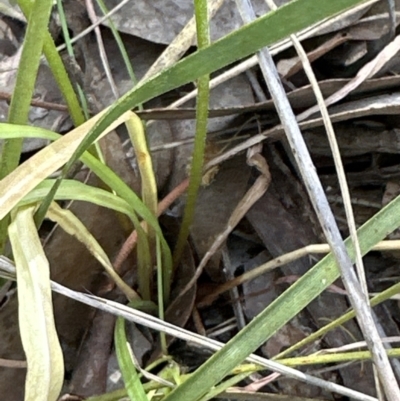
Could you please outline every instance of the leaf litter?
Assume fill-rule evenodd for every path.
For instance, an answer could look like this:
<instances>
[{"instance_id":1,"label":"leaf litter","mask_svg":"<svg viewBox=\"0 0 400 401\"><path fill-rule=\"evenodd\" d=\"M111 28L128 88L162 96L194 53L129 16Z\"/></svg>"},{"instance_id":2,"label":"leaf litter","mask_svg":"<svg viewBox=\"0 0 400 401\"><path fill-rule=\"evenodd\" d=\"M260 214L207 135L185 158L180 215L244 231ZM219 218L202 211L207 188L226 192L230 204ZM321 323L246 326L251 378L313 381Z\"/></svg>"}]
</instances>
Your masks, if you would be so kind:
<instances>
[{"instance_id":1,"label":"leaf litter","mask_svg":"<svg viewBox=\"0 0 400 401\"><path fill-rule=\"evenodd\" d=\"M247 323L290 285L285 278L302 276L319 258L314 255L294 261L241 285L235 295L226 292L211 305L202 305L201 300L211 294L214 287L226 279L224 252L229 256L233 277L304 246L325 241L278 124L275 108L271 100L260 101L256 95L258 89L245 73L228 80L212 90L209 129L211 161L208 166L220 164L199 194L196 216L192 229L188 268L179 274L175 295L183 291L205 257L209 260L198 284L199 311L203 327L207 331L235 316L238 326L220 334L219 339L226 342L240 327L240 313ZM324 96L340 104L329 107L351 192L356 222L358 227L396 195L400 172L397 116L400 108L397 90L399 82L396 66L398 39L388 37L391 28L387 11L380 3L368 2L367 6L336 20L327 31L311 35L304 43ZM189 85L150 102L138 115L149 121L147 131L160 193L163 198L186 178L191 153L195 113L191 106L167 108L172 102L193 91L194 87ZM133 7L122 9L113 21L121 31L138 79L144 75L190 19L193 11L187 2L138 2ZM315 97L291 48L275 52L275 58L293 109L304 121L300 125L343 236L349 235L331 154L315 107ZM56 228L47 240L46 251L53 280L76 290L103 293L109 284L95 260L73 238ZM99 333L90 309L58 295L54 300L55 318L68 370L73 376L91 366L91 356L96 348L87 338L95 338ZM348 307L347 298L341 293L324 292L298 316L279 331L259 351L269 359L325 323L344 314ZM104 209L76 202L70 207L100 243L111 259L117 256L131 229L120 217ZM87 37L77 42L78 62L83 68L82 82L101 109L113 102L113 95L102 69L95 42ZM38 105L32 106L30 124L63 132L71 128L64 112L46 109L46 103L63 105L56 86L43 65L44 77L37 80ZM108 164L138 192L140 187L134 160L122 128L102 139ZM310 368L315 375L370 395L376 395L370 362L361 364L338 366L335 370ZM267 191L251 198L252 207L235 220L235 210L259 177L254 167L248 167L240 152L262 142L261 154L270 166L271 182ZM378 292L385 288L383 280L397 280L392 267L398 263L398 254L385 252L369 255L364 260L370 292ZM265 387L264 391L318 399L333 399L332 393L289 379L276 378ZM20 345L15 339L17 324L15 317L16 296L0 309L0 324L10 333L1 356L23 360ZM105 49L117 89L121 95L132 87L108 28L102 26L101 32L105 39ZM328 334L306 351L310 353L322 349L337 348L363 338L354 320ZM240 18L233 1L226 0L216 13L212 30L214 40L239 26ZM64 390L87 396L106 389L106 375L112 332L101 331L100 344L108 344L101 363L103 382L87 391L73 379L64 383ZM182 317L176 324L194 329L196 318L190 318L195 300L196 287L192 285L189 298L171 304L169 314ZM397 303L390 302L377 315L380 324L387 336L399 336ZM65 2L71 30L74 36L89 25L85 9L75 15L74 1ZM169 207L161 220L167 233L180 218L184 201L183 197ZM11 401L21 399L20 390L10 384L10 370L1 367L0 389ZM18 56L16 46L14 54L2 56L2 87L6 94L12 91L9 68ZM135 347L148 347L147 359L157 346L151 332L143 332L144 340ZM131 285L136 279L132 266L134 258L127 256L125 278ZM250 67L266 97L270 98L254 62ZM15 27L1 39L19 45ZM193 44L193 31L177 54L188 52ZM25 151L30 153L46 144L34 141ZM14 371L11 377L14 382L23 380L24 372ZM256 12L265 13L265 2L255 1ZM1 101L3 114L7 113L7 96ZM1 22L7 27L14 23L5 16ZM128 8L139 22L135 24L127 12ZM400 370L395 362L394 369L399 381ZM106 5L111 9L116 3L109 0ZM57 26L52 33L58 39ZM111 292L117 300L122 295Z\"/></svg>"}]
</instances>

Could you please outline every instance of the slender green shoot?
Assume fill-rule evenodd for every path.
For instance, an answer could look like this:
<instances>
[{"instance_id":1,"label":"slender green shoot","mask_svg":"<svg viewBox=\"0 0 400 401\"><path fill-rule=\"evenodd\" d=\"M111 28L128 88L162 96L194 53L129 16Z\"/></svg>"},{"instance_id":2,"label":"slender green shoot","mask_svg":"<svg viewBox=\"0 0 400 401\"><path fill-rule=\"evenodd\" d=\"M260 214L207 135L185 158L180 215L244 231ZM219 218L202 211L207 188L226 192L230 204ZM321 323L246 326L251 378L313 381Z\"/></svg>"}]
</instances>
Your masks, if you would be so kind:
<instances>
[{"instance_id":1,"label":"slender green shoot","mask_svg":"<svg viewBox=\"0 0 400 401\"><path fill-rule=\"evenodd\" d=\"M220 394L227 390L228 388L232 387L245 379L253 373L255 373L250 371L250 372L241 373L229 378L218 385L212 388L205 396L200 399L200 401L207 401L212 399L216 397Z\"/></svg>"},{"instance_id":2,"label":"slender green shoot","mask_svg":"<svg viewBox=\"0 0 400 401\"><path fill-rule=\"evenodd\" d=\"M271 359L275 360L279 360L299 349L323 336L328 332L343 325L345 323L356 316L354 310L350 311L326 325L297 343L291 346ZM373 297L370 301L371 307L375 306L389 299L400 292L400 283L397 283L379 294Z\"/></svg>"},{"instance_id":3,"label":"slender green shoot","mask_svg":"<svg viewBox=\"0 0 400 401\"><path fill-rule=\"evenodd\" d=\"M85 118L82 112L80 105L61 58L58 52L51 36L49 32L46 32L43 45L43 51L58 86L66 102L70 114L75 126L79 126L85 122ZM26 0L19 0L18 3L26 18L30 14L33 6L33 2Z\"/></svg>"},{"instance_id":4,"label":"slender green shoot","mask_svg":"<svg viewBox=\"0 0 400 401\"><path fill-rule=\"evenodd\" d=\"M173 253L174 269L178 265L184 250L193 220L198 192L202 181L202 173L206 143L208 114L209 100L209 84L210 76L207 74L198 78L198 92L196 110L196 129L190 174L189 185L187 193L187 199L182 222L176 246ZM209 26L208 15L207 0L195 0L195 16L197 31L197 35L198 49L206 48L210 43Z\"/></svg>"},{"instance_id":5,"label":"slender green shoot","mask_svg":"<svg viewBox=\"0 0 400 401\"><path fill-rule=\"evenodd\" d=\"M114 337L115 346L119 367L120 367L124 382L126 391L131 401L148 401L147 396L139 377L137 370L133 361L132 351L126 336L125 327L125 320L119 316L116 323Z\"/></svg>"},{"instance_id":6,"label":"slender green shoot","mask_svg":"<svg viewBox=\"0 0 400 401\"><path fill-rule=\"evenodd\" d=\"M304 356L282 359L279 360L279 362L286 366L302 366L320 364L343 363L351 361L363 361L372 359L370 351L357 351L353 352L340 352L321 354L315 354ZM400 355L400 348L394 348L392 349L387 349L386 351L388 356L392 358L399 357Z\"/></svg>"},{"instance_id":7,"label":"slender green shoot","mask_svg":"<svg viewBox=\"0 0 400 401\"><path fill-rule=\"evenodd\" d=\"M165 320L164 311L164 304L165 282L163 276L162 256L162 252L161 245L159 237L156 237L156 246L157 268L157 282L158 314L160 319ZM161 331L160 338L161 348L163 355L167 355L168 351L166 337L165 333Z\"/></svg>"},{"instance_id":8,"label":"slender green shoot","mask_svg":"<svg viewBox=\"0 0 400 401\"><path fill-rule=\"evenodd\" d=\"M15 124L27 124L28 118L31 100L33 96L35 83L38 71L44 40L46 33L52 5L52 0L35 1L32 11L29 15L19 66L16 77L15 86L9 110L8 122ZM19 138L6 140L0 150L0 180L6 176L18 166L22 149L23 140ZM7 239L7 228L10 221L8 217L0 221L0 253L3 253Z\"/></svg>"}]
</instances>

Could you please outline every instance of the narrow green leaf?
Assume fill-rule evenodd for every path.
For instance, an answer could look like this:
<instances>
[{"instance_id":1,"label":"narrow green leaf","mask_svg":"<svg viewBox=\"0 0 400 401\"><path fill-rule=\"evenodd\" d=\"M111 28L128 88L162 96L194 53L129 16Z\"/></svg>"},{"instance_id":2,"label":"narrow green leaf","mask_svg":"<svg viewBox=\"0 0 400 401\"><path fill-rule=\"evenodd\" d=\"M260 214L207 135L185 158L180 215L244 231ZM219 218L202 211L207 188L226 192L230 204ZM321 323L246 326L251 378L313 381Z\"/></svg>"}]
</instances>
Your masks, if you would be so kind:
<instances>
[{"instance_id":1,"label":"narrow green leaf","mask_svg":"<svg viewBox=\"0 0 400 401\"><path fill-rule=\"evenodd\" d=\"M53 141L60 139L61 135L52 131L40 127L36 127L18 124L0 123L0 138L2 139L9 140L17 138L40 138L47 139Z\"/></svg>"},{"instance_id":2,"label":"narrow green leaf","mask_svg":"<svg viewBox=\"0 0 400 401\"><path fill-rule=\"evenodd\" d=\"M122 57L127 71L133 86L137 84L137 79L134 72L131 62L131 60L126 50L125 45L117 28L113 22L111 18L107 19L107 24L111 31L113 35L114 39L117 44L120 53ZM109 11L106 6L103 0L96 0L99 7L104 15L108 14ZM139 110L143 109L142 105L139 105Z\"/></svg>"},{"instance_id":3,"label":"narrow green leaf","mask_svg":"<svg viewBox=\"0 0 400 401\"><path fill-rule=\"evenodd\" d=\"M113 105L107 111L95 125L85 139L76 150L74 155L64 168L64 174L80 156L112 122L125 112L144 102L178 87L196 80L198 77L206 75L254 53L264 46L268 46L325 18L332 16L367 0L319 0L317 8L314 0L295 0L264 16L217 41L211 45L189 56L145 82L138 85L132 90L126 94Z\"/></svg>"},{"instance_id":4,"label":"narrow green leaf","mask_svg":"<svg viewBox=\"0 0 400 401\"><path fill-rule=\"evenodd\" d=\"M196 401L206 394L207 389L220 382L227 374L273 335L279 329L303 309L341 275L337 267L332 253L330 253L273 302L220 350L215 354L181 385L172 392L164 401ZM359 229L358 233L362 255L366 254L374 245L400 226L400 195L379 212ZM354 261L354 251L349 238L345 242L350 256Z\"/></svg>"},{"instance_id":5,"label":"narrow green leaf","mask_svg":"<svg viewBox=\"0 0 400 401\"><path fill-rule=\"evenodd\" d=\"M289 355L295 351L315 341L319 338L325 335L329 331L339 327L356 316L356 315L353 309L343 315L312 333L307 337L286 349L271 359L278 360ZM400 283L397 283L370 299L370 305L375 306L391 298L400 293Z\"/></svg>"},{"instance_id":6,"label":"narrow green leaf","mask_svg":"<svg viewBox=\"0 0 400 401\"><path fill-rule=\"evenodd\" d=\"M11 123L24 124L27 122L30 105L33 93L43 45L44 37L47 31L47 26L52 5L52 0L35 1L32 7L32 11L29 16L28 23L26 31L14 89L9 111L8 120ZM11 140L6 140L2 149L0 161L0 180L15 168L18 164L22 147L22 139L15 139Z\"/></svg>"},{"instance_id":7,"label":"narrow green leaf","mask_svg":"<svg viewBox=\"0 0 400 401\"><path fill-rule=\"evenodd\" d=\"M324 365L334 363L342 363L366 360L372 360L371 351L364 350L366 351L339 352L323 354L313 354L304 356L282 359L278 361L286 366L300 366L320 364ZM396 357L400 357L400 348L393 348L391 349L387 349L387 355L392 358Z\"/></svg>"},{"instance_id":8,"label":"narrow green leaf","mask_svg":"<svg viewBox=\"0 0 400 401\"><path fill-rule=\"evenodd\" d=\"M52 0L41 0L35 2L29 16L28 23L24 39L23 46L14 89L8 116L9 123L26 124L28 120L28 114L33 93L42 50L44 37L47 31L47 26L52 5ZM14 139L10 140L6 140L0 148L0 180L14 170L18 165L22 148L23 139ZM7 234L8 216L0 222L0 254L3 250L6 242Z\"/></svg>"},{"instance_id":9,"label":"narrow green leaf","mask_svg":"<svg viewBox=\"0 0 400 401\"><path fill-rule=\"evenodd\" d=\"M126 336L125 329L125 320L119 316L116 323L114 338L117 358L118 362L124 381L127 393L131 401L148 401L146 394L132 359L131 352Z\"/></svg>"},{"instance_id":10,"label":"narrow green leaf","mask_svg":"<svg viewBox=\"0 0 400 401\"><path fill-rule=\"evenodd\" d=\"M63 181L56 195L56 200L72 200L89 202L101 206L126 214L132 221L134 214L130 205L118 196L103 189L90 186L81 182L73 180L63 180ZM48 193L52 187L55 180L50 179L44 181L40 184L19 202L19 206L29 205L30 204L40 202Z\"/></svg>"},{"instance_id":11,"label":"narrow green leaf","mask_svg":"<svg viewBox=\"0 0 400 401\"><path fill-rule=\"evenodd\" d=\"M46 31L44 36L43 45L43 51L46 57L51 70L62 94L67 104L71 117L74 122L75 126L82 125L85 119L78 101L72 84L59 54L56 48L53 40L49 32ZM38 227L40 227L47 209L54 197L54 193L56 192L56 186L55 188L42 203L36 213L35 219ZM19 0L19 4L25 16L27 17L31 14L33 5L29 0Z\"/></svg>"},{"instance_id":12,"label":"narrow green leaf","mask_svg":"<svg viewBox=\"0 0 400 401\"><path fill-rule=\"evenodd\" d=\"M196 131L192 158L186 204L176 246L173 255L173 261L175 269L179 264L180 260L186 245L188 237L195 213L195 207L198 193L202 179L202 173L206 143L209 101L209 85L210 75L205 75L198 78L198 91L196 109ZM207 2L206 0L195 0L195 11L197 34L197 40L199 49L203 49L210 44Z\"/></svg>"},{"instance_id":13,"label":"narrow green leaf","mask_svg":"<svg viewBox=\"0 0 400 401\"><path fill-rule=\"evenodd\" d=\"M82 110L72 84L67 73L60 55L57 50L53 40L49 32L46 31L43 44L43 51L53 75L62 94L66 102L70 114L75 126L81 125L85 120ZM18 3L25 16L29 15L32 9L33 3L28 0L19 0Z\"/></svg>"}]
</instances>

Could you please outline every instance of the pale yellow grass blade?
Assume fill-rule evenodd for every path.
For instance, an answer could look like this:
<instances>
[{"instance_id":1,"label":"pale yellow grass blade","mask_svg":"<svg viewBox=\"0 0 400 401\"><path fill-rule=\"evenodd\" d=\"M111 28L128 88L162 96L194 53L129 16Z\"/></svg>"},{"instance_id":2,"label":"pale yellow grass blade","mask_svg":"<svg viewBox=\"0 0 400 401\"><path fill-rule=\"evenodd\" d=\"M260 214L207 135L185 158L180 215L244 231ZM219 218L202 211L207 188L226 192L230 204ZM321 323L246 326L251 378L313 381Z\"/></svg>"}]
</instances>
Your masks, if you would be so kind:
<instances>
[{"instance_id":1,"label":"pale yellow grass blade","mask_svg":"<svg viewBox=\"0 0 400 401\"><path fill-rule=\"evenodd\" d=\"M107 109L97 115L46 147L22 164L0 182L0 220L11 211L11 210L22 198L39 184L43 180L60 168L69 160L92 126L100 119ZM128 111L111 124L101 136L105 135L127 120L130 116L130 111Z\"/></svg>"},{"instance_id":2,"label":"pale yellow grass blade","mask_svg":"<svg viewBox=\"0 0 400 401\"><path fill-rule=\"evenodd\" d=\"M18 286L19 323L20 334L28 365L25 387L25 401L56 401L61 390L64 376L63 357L56 331L54 322L50 282L49 264L41 245L33 219L34 206L19 209L13 216L12 222L9 227L9 234L16 266Z\"/></svg>"},{"instance_id":3,"label":"pale yellow grass blade","mask_svg":"<svg viewBox=\"0 0 400 401\"><path fill-rule=\"evenodd\" d=\"M61 208L57 203L53 202L48 211L46 216L53 221L59 224L61 228L69 234L75 237L79 241L85 245L88 250L99 262L104 268L124 294L125 294L129 300L140 299L137 293L125 283L119 275L115 271L110 260L104 250L93 236L84 225L71 211Z\"/></svg>"}]
</instances>

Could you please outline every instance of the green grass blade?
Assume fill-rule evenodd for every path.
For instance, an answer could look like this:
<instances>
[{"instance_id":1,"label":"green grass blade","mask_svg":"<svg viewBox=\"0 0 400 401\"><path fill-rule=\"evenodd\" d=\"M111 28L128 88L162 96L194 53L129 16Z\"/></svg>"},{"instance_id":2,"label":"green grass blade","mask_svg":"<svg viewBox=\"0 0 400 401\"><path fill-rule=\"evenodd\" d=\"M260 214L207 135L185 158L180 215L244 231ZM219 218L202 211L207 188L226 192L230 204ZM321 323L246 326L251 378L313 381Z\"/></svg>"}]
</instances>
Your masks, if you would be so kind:
<instances>
[{"instance_id":1,"label":"green grass blade","mask_svg":"<svg viewBox=\"0 0 400 401\"><path fill-rule=\"evenodd\" d=\"M234 386L245 379L249 376L255 372L245 372L247 373L242 373L232 377L228 379L222 383L212 388L210 392L205 395L207 396L202 397L200 401L207 401L215 398L229 388Z\"/></svg>"},{"instance_id":2,"label":"green grass blade","mask_svg":"<svg viewBox=\"0 0 400 401\"><path fill-rule=\"evenodd\" d=\"M285 324L303 309L324 290L338 278L340 274L332 254L330 253L273 302L220 350L215 354L204 364L185 382L166 397L165 401L193 401L197 400L206 394L208 388L218 383L237 365L243 361L246 357L260 346ZM400 226L400 197L398 197L379 212L358 230L361 250L363 254L367 253L376 243ZM354 261L354 251L351 244L351 239L345 241L350 256Z\"/></svg>"},{"instance_id":3,"label":"green grass blade","mask_svg":"<svg viewBox=\"0 0 400 401\"><path fill-rule=\"evenodd\" d=\"M66 17L62 3L60 0L56 0L57 8L58 13L60 21L62 31L67 52L70 57L74 57L74 53L72 44L71 43L70 37L68 29L68 24L66 20Z\"/></svg>"},{"instance_id":4,"label":"green grass blade","mask_svg":"<svg viewBox=\"0 0 400 401\"><path fill-rule=\"evenodd\" d=\"M148 399L132 359L131 353L126 336L125 329L125 322L123 318L119 317L117 320L115 329L114 338L117 358L119 366L121 370L127 393L131 401L148 401Z\"/></svg>"},{"instance_id":5,"label":"green grass blade","mask_svg":"<svg viewBox=\"0 0 400 401\"><path fill-rule=\"evenodd\" d=\"M75 126L83 124L86 120L80 104L61 58L49 33L47 34L45 40L43 50L54 77L61 92L67 105L70 115Z\"/></svg>"},{"instance_id":6,"label":"green grass blade","mask_svg":"<svg viewBox=\"0 0 400 401\"><path fill-rule=\"evenodd\" d=\"M25 124L28 119L29 110L39 66L43 45L44 38L46 33L52 5L52 0L45 0L43 1L36 1L33 6L29 16L27 28L24 39L22 52L21 56L14 89L9 111L8 120L11 123ZM9 166L7 162L11 155L5 153L3 162L7 167L6 171L12 171L18 163L19 159L13 160ZM10 141L16 143L21 141Z\"/></svg>"},{"instance_id":7,"label":"green grass blade","mask_svg":"<svg viewBox=\"0 0 400 401\"><path fill-rule=\"evenodd\" d=\"M86 138L76 150L74 155L64 168L64 175L80 156L110 124L125 112L148 100L195 80L199 77L209 74L236 61L254 53L262 47L270 45L323 19L336 14L366 0L320 0L317 8L314 0L297 0L289 3L230 34L209 46L187 57L173 66L145 82L137 86L118 100L114 105L110 107L89 133Z\"/></svg>"},{"instance_id":8,"label":"green grass blade","mask_svg":"<svg viewBox=\"0 0 400 401\"><path fill-rule=\"evenodd\" d=\"M123 199L132 205L136 213L140 215L155 231L156 235L160 238L163 258L163 272L165 275L164 280L168 280L169 283L172 275L172 257L170 249L163 235L157 219L143 203L137 195L130 189L128 185L123 182L111 169L102 167L105 166L90 154L86 153L82 160L97 176ZM138 234L138 240L140 240L140 236Z\"/></svg>"},{"instance_id":9,"label":"green grass blade","mask_svg":"<svg viewBox=\"0 0 400 401\"><path fill-rule=\"evenodd\" d=\"M304 356L290 358L284 359L279 360L279 362L286 366L294 367L295 366L300 366L320 364L342 363L358 361L371 360L372 358L370 351L355 351L351 352L338 352L325 354L321 355L315 354ZM393 358L400 356L400 348L394 348L392 349L387 349L386 351L388 356Z\"/></svg>"},{"instance_id":10,"label":"green grass blade","mask_svg":"<svg viewBox=\"0 0 400 401\"><path fill-rule=\"evenodd\" d=\"M130 204L116 195L103 189L91 186L75 180L63 180L58 192L57 192L55 200L71 200L88 202L117 211L126 215L133 221L135 213L134 213ZM21 206L39 202L45 197L52 187L54 183L55 179L48 179L41 183L19 202L18 206Z\"/></svg>"},{"instance_id":11,"label":"green grass blade","mask_svg":"<svg viewBox=\"0 0 400 401\"><path fill-rule=\"evenodd\" d=\"M57 51L50 33L46 31L43 43L43 51L46 57L54 77L66 101L71 116L76 126L82 124L85 120L82 110L78 101L74 90L64 66L60 56ZM35 220L38 227L43 220L49 206L54 197L58 184L56 184L52 192L50 192L48 196L41 205L35 216ZM30 15L33 4L27 0L20 0L19 4L25 15L26 16Z\"/></svg>"},{"instance_id":12,"label":"green grass blade","mask_svg":"<svg viewBox=\"0 0 400 401\"><path fill-rule=\"evenodd\" d=\"M178 265L185 247L187 239L194 216L196 201L202 178L202 172L206 142L209 99L209 75L205 75L198 78L198 90L196 110L196 131L190 172L189 185L187 193L187 200L179 233L177 242L173 256L174 267L176 268ZM197 34L197 40L199 49L207 47L210 43L207 3L207 0L195 0L195 11Z\"/></svg>"},{"instance_id":13,"label":"green grass blade","mask_svg":"<svg viewBox=\"0 0 400 401\"><path fill-rule=\"evenodd\" d=\"M43 128L37 127L33 127L25 125L16 124L0 123L0 139L10 140L16 138L36 138L47 139L51 141L54 141L61 137L61 135L52 131Z\"/></svg>"},{"instance_id":14,"label":"green grass blade","mask_svg":"<svg viewBox=\"0 0 400 401\"><path fill-rule=\"evenodd\" d=\"M62 0L57 0L57 7L62 30L67 49L68 54L71 59L75 60L72 46L70 43L70 38L66 18L62 4ZM35 221L36 225L39 229L53 200L59 184L56 184L53 189L48 195L41 203L38 209L35 214ZM80 99L80 102L83 107L83 110L86 118L90 117L87 109L87 103L82 89L78 83L75 83L75 87Z\"/></svg>"},{"instance_id":15,"label":"green grass blade","mask_svg":"<svg viewBox=\"0 0 400 401\"><path fill-rule=\"evenodd\" d=\"M81 125L86 120L82 112L80 105L61 58L56 48L53 40L49 32L46 32L43 44L43 51L59 88L66 102L70 114L75 126ZM30 14L33 4L28 0L19 0L18 3L26 17Z\"/></svg>"},{"instance_id":16,"label":"green grass blade","mask_svg":"<svg viewBox=\"0 0 400 401\"><path fill-rule=\"evenodd\" d=\"M27 124L30 105L33 93L43 45L44 38L47 31L47 26L52 5L52 0L43 0L41 1L36 1L29 16L28 23L24 39L20 62L17 74L15 86L9 110L8 120L10 123ZM6 140L1 148L0 161L0 180L14 170L18 165L22 148L23 139L13 139L11 140ZM9 218L5 218L0 223L0 254L3 251L7 237L7 229Z\"/></svg>"},{"instance_id":17,"label":"green grass blade","mask_svg":"<svg viewBox=\"0 0 400 401\"><path fill-rule=\"evenodd\" d=\"M165 293L169 298L170 284L170 280L167 281L164 277L163 273L162 254L161 242L159 237L156 237L156 251L157 273L157 288L158 310L158 315L161 320L165 320L165 303L164 305ZM161 332L160 335L160 340L161 350L164 356L168 354L168 349L166 337L165 333ZM164 287L168 286L168 288Z\"/></svg>"},{"instance_id":18,"label":"green grass blade","mask_svg":"<svg viewBox=\"0 0 400 401\"><path fill-rule=\"evenodd\" d=\"M271 359L279 361L282 358L301 348L310 343L316 341L320 337L321 337L331 330L339 327L356 316L354 309L319 329L302 340L286 349ZM370 306L375 306L391 298L391 297L400 293L400 283L397 283L370 299Z\"/></svg>"}]
</instances>

